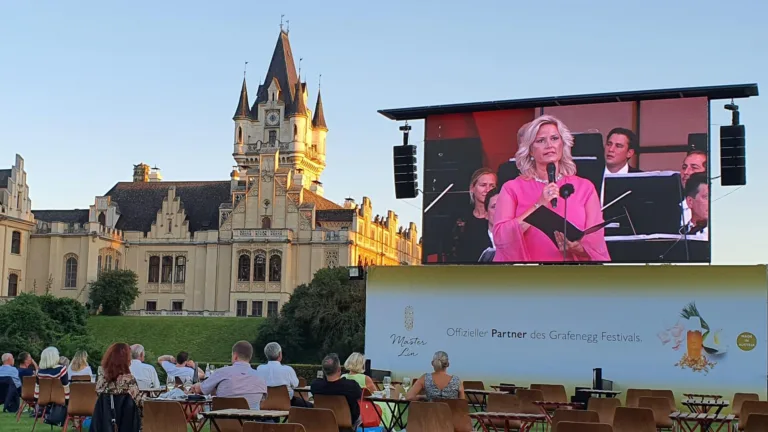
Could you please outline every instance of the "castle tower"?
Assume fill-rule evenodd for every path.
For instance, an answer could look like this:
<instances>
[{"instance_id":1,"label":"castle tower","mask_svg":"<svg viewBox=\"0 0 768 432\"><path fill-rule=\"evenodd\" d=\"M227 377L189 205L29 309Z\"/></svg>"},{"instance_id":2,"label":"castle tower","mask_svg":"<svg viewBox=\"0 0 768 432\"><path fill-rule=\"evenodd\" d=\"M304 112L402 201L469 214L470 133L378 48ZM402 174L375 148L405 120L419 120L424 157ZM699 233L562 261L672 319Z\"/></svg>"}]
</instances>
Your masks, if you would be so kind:
<instances>
[{"instance_id":1,"label":"castle tower","mask_svg":"<svg viewBox=\"0 0 768 432\"><path fill-rule=\"evenodd\" d=\"M138 164L134 166L133 178L133 182L137 183L140 182L150 182L150 172L151 168L147 165L143 163Z\"/></svg>"}]
</instances>

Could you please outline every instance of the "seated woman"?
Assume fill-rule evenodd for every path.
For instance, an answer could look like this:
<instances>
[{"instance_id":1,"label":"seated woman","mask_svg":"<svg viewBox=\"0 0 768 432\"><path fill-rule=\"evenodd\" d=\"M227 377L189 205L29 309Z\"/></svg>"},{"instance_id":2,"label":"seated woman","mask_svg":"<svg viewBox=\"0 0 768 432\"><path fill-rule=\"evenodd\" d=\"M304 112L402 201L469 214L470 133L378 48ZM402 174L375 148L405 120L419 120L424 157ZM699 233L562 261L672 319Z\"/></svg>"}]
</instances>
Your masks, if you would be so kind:
<instances>
[{"instance_id":1,"label":"seated woman","mask_svg":"<svg viewBox=\"0 0 768 432\"><path fill-rule=\"evenodd\" d=\"M112 431L115 424L120 432L138 432L141 427L141 412L145 395L140 391L136 380L130 371L131 357L130 347L124 343L114 343L107 350L102 359L101 367L104 375L99 376L96 385L96 391L99 398L96 405L92 419L91 431Z\"/></svg>"},{"instance_id":2,"label":"seated woman","mask_svg":"<svg viewBox=\"0 0 768 432\"><path fill-rule=\"evenodd\" d=\"M357 382L361 388L367 389L372 393L376 392L377 388L372 379L366 375L364 375L365 365L365 358L361 353L353 352L344 363L344 368L349 372L341 376L344 378ZM391 419L392 413L388 405L382 402L377 402L376 405L381 409L383 424L387 425L391 424Z\"/></svg>"},{"instance_id":3,"label":"seated woman","mask_svg":"<svg viewBox=\"0 0 768 432\"><path fill-rule=\"evenodd\" d=\"M58 349L54 347L49 347L42 351L37 377L34 394L35 401L39 398L39 379L59 379L64 387L65 400L68 404L70 393L70 382L67 367L60 364L60 357Z\"/></svg>"},{"instance_id":4,"label":"seated woman","mask_svg":"<svg viewBox=\"0 0 768 432\"><path fill-rule=\"evenodd\" d=\"M75 376L87 376L92 379L93 375L92 371L87 361L88 357L86 351L78 351L73 358L69 367L68 371L70 379Z\"/></svg>"},{"instance_id":5,"label":"seated woman","mask_svg":"<svg viewBox=\"0 0 768 432\"><path fill-rule=\"evenodd\" d=\"M505 183L502 187L497 201L492 234L496 248L494 262L552 262L563 261L565 249L565 261L589 261L604 262L610 260L603 229L587 234L577 241L568 241L560 231L546 233L528 224L525 219L540 207L545 207L560 216L565 217L565 204L559 196L560 188L569 183L574 189L567 202L567 220L578 229L585 230L603 222L600 200L592 182L576 175L576 165L571 155L574 138L566 126L558 119L549 115L543 115L523 126L518 134L519 144L515 157L520 176ZM548 168L554 167L554 181L550 182ZM554 208L551 203L553 199L559 199L559 204Z\"/></svg>"},{"instance_id":6,"label":"seated woman","mask_svg":"<svg viewBox=\"0 0 768 432\"><path fill-rule=\"evenodd\" d=\"M406 395L406 399L411 401L423 399L430 401L437 399L465 399L464 387L458 376L447 374L447 369L450 365L447 353L439 351L433 355L432 365L435 372L426 374L419 378ZM420 394L423 389L425 393L423 397Z\"/></svg>"}]
</instances>

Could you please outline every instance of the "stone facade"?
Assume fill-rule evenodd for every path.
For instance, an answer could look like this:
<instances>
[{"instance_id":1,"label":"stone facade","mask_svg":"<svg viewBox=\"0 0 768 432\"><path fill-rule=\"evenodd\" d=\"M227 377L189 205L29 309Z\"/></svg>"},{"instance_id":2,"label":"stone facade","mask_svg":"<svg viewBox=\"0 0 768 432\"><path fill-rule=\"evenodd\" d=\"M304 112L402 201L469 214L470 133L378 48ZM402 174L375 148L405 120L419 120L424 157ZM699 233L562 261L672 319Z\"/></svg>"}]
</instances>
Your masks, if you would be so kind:
<instances>
[{"instance_id":1,"label":"stone facade","mask_svg":"<svg viewBox=\"0 0 768 432\"><path fill-rule=\"evenodd\" d=\"M350 199L339 205L324 198L320 178L325 166L326 135L328 131L319 90L313 112L307 108L307 84L300 81L295 68L287 33L281 31L264 81L251 106L244 80L234 119L234 167L228 181L184 182L163 181L159 171L144 164L134 165L131 182L119 182L103 196L96 197L88 210L39 210L32 217L21 157L12 170L0 171L0 187L5 172L8 184L0 196L5 214L0 212L0 235L6 252L12 250L8 232L20 232L23 247L19 254L0 253L0 266L5 276L2 295L8 296L9 271L19 274L15 293L36 289L87 301L87 285L106 269L131 269L138 274L141 293L134 306L137 314L180 314L260 316L277 313L297 285L309 282L316 271L326 267L364 265L420 265L421 247L415 223L404 230L391 210L386 218L373 215L371 200L365 196L360 206ZM11 207L21 192L21 210Z\"/></svg>"}]
</instances>

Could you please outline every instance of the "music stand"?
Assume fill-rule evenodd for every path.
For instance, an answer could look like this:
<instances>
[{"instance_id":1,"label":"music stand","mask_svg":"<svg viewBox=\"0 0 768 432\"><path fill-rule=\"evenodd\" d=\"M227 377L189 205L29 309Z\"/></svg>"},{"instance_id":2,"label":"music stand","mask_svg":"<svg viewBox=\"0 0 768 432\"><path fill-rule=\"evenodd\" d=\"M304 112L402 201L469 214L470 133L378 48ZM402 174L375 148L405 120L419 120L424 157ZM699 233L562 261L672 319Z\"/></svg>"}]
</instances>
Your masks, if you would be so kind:
<instances>
[{"instance_id":1,"label":"music stand","mask_svg":"<svg viewBox=\"0 0 768 432\"><path fill-rule=\"evenodd\" d=\"M655 171L648 172L606 175L604 181L604 204L610 203L627 192L632 191L616 203L604 210L604 220L624 214L625 208L630 217L620 220L618 228L606 228L606 236L623 236L661 234L679 234L682 218L682 209L681 204L683 197L680 174L673 171Z\"/></svg>"}]
</instances>

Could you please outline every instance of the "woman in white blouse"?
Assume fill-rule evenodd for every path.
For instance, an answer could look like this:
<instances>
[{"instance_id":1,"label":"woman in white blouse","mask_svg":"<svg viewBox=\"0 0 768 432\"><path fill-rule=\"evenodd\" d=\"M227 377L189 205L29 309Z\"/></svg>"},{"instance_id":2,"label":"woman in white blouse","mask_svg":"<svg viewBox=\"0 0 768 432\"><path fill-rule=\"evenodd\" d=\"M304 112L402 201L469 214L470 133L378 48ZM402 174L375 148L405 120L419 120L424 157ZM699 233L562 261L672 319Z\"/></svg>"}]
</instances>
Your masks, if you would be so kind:
<instances>
[{"instance_id":1,"label":"woman in white blouse","mask_svg":"<svg viewBox=\"0 0 768 432\"><path fill-rule=\"evenodd\" d=\"M78 351L73 358L70 364L68 371L70 380L74 376L88 376L93 378L93 374L91 369L87 362L88 357L87 352L83 351Z\"/></svg>"}]
</instances>

